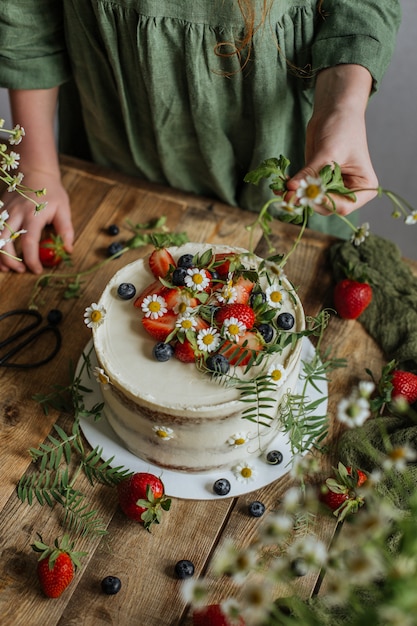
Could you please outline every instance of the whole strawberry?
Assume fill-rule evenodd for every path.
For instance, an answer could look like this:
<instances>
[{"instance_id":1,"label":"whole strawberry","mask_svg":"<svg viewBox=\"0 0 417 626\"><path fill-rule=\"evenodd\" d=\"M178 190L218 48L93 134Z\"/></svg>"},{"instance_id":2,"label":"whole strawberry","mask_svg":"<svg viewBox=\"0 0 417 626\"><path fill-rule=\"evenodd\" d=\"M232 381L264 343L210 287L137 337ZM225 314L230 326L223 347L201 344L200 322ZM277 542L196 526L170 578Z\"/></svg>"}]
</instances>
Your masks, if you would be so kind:
<instances>
[{"instance_id":1,"label":"whole strawberry","mask_svg":"<svg viewBox=\"0 0 417 626\"><path fill-rule=\"evenodd\" d=\"M118 483L117 488L120 507L129 518L144 524L144 527L149 531L153 523L160 523L162 511L168 511L171 504L171 500L165 496L164 486L160 478L150 473L139 472L132 475Z\"/></svg>"},{"instance_id":2,"label":"whole strawberry","mask_svg":"<svg viewBox=\"0 0 417 626\"><path fill-rule=\"evenodd\" d=\"M345 319L355 319L359 317L368 306L372 299L372 288L369 283L356 281L350 278L345 278L337 283L334 289L333 297L336 310L340 316Z\"/></svg>"},{"instance_id":3,"label":"whole strawberry","mask_svg":"<svg viewBox=\"0 0 417 626\"><path fill-rule=\"evenodd\" d=\"M356 491L367 481L367 475L361 470L352 468L339 463L334 477L326 480L324 485L320 487L319 498L322 503L329 508L338 519L342 520L350 513L356 512L364 503L364 498Z\"/></svg>"},{"instance_id":4,"label":"whole strawberry","mask_svg":"<svg viewBox=\"0 0 417 626\"><path fill-rule=\"evenodd\" d=\"M409 404L414 404L417 400L417 375L408 371L400 370L393 370L391 382L393 386L391 397L394 399L401 396L405 398Z\"/></svg>"},{"instance_id":5,"label":"whole strawberry","mask_svg":"<svg viewBox=\"0 0 417 626\"><path fill-rule=\"evenodd\" d=\"M79 559L87 554L84 552L74 552L73 545L70 541L68 535L64 535L60 543L56 539L53 546L49 546L43 542L41 536L39 541L35 541L31 546L34 551L41 553L37 568L37 572L41 587L45 595L51 598L55 598L59 597L71 582L74 576L75 568L80 566Z\"/></svg>"},{"instance_id":6,"label":"whole strawberry","mask_svg":"<svg viewBox=\"0 0 417 626\"><path fill-rule=\"evenodd\" d=\"M193 614L193 626L245 626L245 623L242 617L233 618L233 621L228 619L219 604L212 604L195 610Z\"/></svg>"},{"instance_id":7,"label":"whole strawberry","mask_svg":"<svg viewBox=\"0 0 417 626\"><path fill-rule=\"evenodd\" d=\"M246 304L238 303L231 304L227 304L224 306L219 308L215 315L215 320L220 328L226 320L233 318L245 326L245 329L251 329L255 322L255 314L252 308Z\"/></svg>"}]
</instances>

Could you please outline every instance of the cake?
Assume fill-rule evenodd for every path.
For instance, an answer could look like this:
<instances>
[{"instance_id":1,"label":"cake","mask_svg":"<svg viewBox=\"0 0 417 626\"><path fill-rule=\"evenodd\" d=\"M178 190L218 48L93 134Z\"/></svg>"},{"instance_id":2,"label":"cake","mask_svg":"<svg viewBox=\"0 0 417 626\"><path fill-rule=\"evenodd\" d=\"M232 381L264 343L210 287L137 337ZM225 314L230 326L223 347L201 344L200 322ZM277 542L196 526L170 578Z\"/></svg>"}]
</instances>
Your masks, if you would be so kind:
<instances>
[{"instance_id":1,"label":"cake","mask_svg":"<svg viewBox=\"0 0 417 626\"><path fill-rule=\"evenodd\" d=\"M231 247L196 243L188 243L181 246L159 250L144 259L137 260L120 269L108 283L98 302L87 309L86 320L92 320L93 340L104 402L104 413L111 427L132 453L143 460L163 468L185 472L205 472L233 466L264 453L280 429L280 404L295 390L300 370L302 332L305 327L303 308L293 286L273 260L264 260L244 250Z\"/></svg>"}]
</instances>

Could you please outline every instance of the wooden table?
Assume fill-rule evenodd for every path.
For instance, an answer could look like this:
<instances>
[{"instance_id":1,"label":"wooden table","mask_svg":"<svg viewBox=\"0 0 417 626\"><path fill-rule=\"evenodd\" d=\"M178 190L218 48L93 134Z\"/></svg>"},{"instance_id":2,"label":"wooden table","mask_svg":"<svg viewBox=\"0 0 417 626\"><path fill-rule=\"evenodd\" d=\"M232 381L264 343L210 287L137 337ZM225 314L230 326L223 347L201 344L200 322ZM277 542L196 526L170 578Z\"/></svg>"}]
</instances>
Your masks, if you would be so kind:
<instances>
[{"instance_id":1,"label":"wooden table","mask_svg":"<svg viewBox=\"0 0 417 626\"><path fill-rule=\"evenodd\" d=\"M197 501L174 498L171 510L151 533L126 518L118 507L115 490L107 487L91 487L82 477L77 487L84 491L107 525L108 534L98 539L77 538L77 548L88 552L73 582L58 600L49 600L42 595L35 573L37 557L30 547L39 531L47 542L63 534L58 509L20 503L15 486L31 465L27 450L44 441L56 421L64 428L71 427L72 415L53 411L46 415L32 397L35 393L48 393L54 385L69 385L69 362L76 363L91 335L83 322L84 309L97 299L108 280L122 265L149 252L151 248L140 248L106 264L98 271L84 276L82 295L77 299L64 300L60 291L47 289L40 294L40 311L44 314L56 307L62 311L63 347L51 363L31 371L1 369L0 404L1 469L0 482L0 613L2 626L76 625L158 626L191 625L191 613L180 594L180 583L173 574L174 563L184 558L194 561L197 576L204 574L210 582L213 602L223 599L234 589L230 579L215 579L211 571L212 559L227 538L233 538L238 545L250 545L261 519L250 518L246 512L248 503L255 499L262 500L271 511L292 483L288 475L264 488L245 496L208 501ZM244 227L253 221L254 215L213 201L127 178L85 163L62 158L63 180L70 196L77 239L73 256L73 266L76 271L87 269L105 257L105 251L111 240L105 229L114 222L121 227L121 237L130 235L124 226L127 217L135 224L166 214L169 230L186 231L190 240L248 247L248 234ZM335 371L329 384L330 442L337 440L338 428L334 422L335 406L357 380L363 378L365 366L378 373L382 362L380 350L357 321L343 321L333 316L325 336L324 348L331 345L335 356L349 359L349 368ZM335 239L309 231L287 265L287 273L297 286L307 314L314 315L331 303L332 280L326 252ZM1 312L26 306L37 277L28 273L24 275L1 274ZM273 226L273 241L277 252L287 252L299 229L276 222ZM104 596L100 590L100 580L108 575L118 576L122 581L122 590L116 596ZM330 515L320 521L320 537L330 543L336 524ZM316 577L306 576L298 580L299 593L306 598L316 586ZM260 232L256 236L256 252L262 256L268 253ZM328 472L332 462L331 456L325 461L324 474ZM277 597L285 590L276 589Z\"/></svg>"}]
</instances>

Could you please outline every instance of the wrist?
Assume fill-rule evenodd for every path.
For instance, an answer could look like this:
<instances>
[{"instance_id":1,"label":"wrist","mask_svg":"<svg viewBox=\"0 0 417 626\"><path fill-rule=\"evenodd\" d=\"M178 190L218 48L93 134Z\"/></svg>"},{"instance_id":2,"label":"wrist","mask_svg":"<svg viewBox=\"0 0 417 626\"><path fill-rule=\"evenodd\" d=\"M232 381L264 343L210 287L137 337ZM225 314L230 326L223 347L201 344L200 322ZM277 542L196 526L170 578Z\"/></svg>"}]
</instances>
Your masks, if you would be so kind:
<instances>
[{"instance_id":1,"label":"wrist","mask_svg":"<svg viewBox=\"0 0 417 626\"><path fill-rule=\"evenodd\" d=\"M351 64L342 64L336 66L324 69L318 75L316 81L314 105L314 114L320 113L323 110L327 111L338 109L364 114L367 106L372 86L372 77L368 70L362 66Z\"/></svg>"}]
</instances>

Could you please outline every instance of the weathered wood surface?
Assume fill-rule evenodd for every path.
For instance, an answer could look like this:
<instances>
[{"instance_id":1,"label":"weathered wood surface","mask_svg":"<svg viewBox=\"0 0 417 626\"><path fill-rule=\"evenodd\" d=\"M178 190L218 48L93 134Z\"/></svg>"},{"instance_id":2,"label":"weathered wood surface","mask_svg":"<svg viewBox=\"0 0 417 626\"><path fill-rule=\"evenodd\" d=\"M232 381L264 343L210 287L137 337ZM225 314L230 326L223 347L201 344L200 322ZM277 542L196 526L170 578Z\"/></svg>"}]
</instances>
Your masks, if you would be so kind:
<instances>
[{"instance_id":1,"label":"weathered wood surface","mask_svg":"<svg viewBox=\"0 0 417 626\"><path fill-rule=\"evenodd\" d=\"M58 510L20 503L16 495L16 483L30 468L29 447L36 447L45 439L56 421L65 428L71 425L71 415L51 412L47 417L32 397L35 393L47 393L53 385L67 385L69 381L69 362L76 363L91 335L83 322L83 309L97 299L109 278L124 264L150 251L142 247L104 265L99 271L84 275L82 296L78 299L64 300L60 291L45 289L40 295L40 311L44 314L56 307L62 311L63 347L52 363L28 372L1 368L0 403L0 615L3 626L59 625L176 626L191 624L190 611L181 598L180 583L173 577L173 566L180 558L189 558L195 563L197 576L203 573L210 579L213 601L223 599L233 587L229 579L215 580L210 569L213 556L227 538L232 537L238 545L250 545L260 521L246 515L247 503L258 498L272 511L292 482L288 475L264 488L242 497L207 502L177 499L161 524L148 534L140 525L128 520L119 510L114 490L106 487L92 487L83 479L76 485L87 493L91 504L108 524L108 534L99 540L79 539L78 549L89 551L73 583L58 600L49 600L41 595L35 573L37 557L30 547L39 531L46 541L62 534ZM245 226L254 221L254 215L216 202L130 179L65 157L62 161L63 179L71 200L77 237L73 258L74 270L86 270L105 258L105 250L110 242L105 228L114 222L121 226L121 237L131 235L122 228L128 218L133 224L166 214L170 230L186 231L190 240L232 244L247 247L249 239ZM332 346L333 356L349 358L349 370L335 370L329 383L329 414L331 425L331 441L335 442L339 431L334 421L335 405L355 381L363 377L365 366L377 372L384 356L358 322L348 322L332 317L323 347ZM287 264L287 273L298 289L308 315L314 315L325 306L331 306L332 279L326 255L333 238L309 231ZM0 277L2 298L0 312L27 306L37 278L28 273L22 276L3 273ZM273 240L278 252L287 252L299 231L295 227L275 222ZM100 580L108 574L120 576L123 590L115 596L104 596L100 591ZM320 524L321 537L330 542L336 525L330 517L324 517ZM299 591L305 597L312 593L317 580L310 576L299 579ZM256 236L257 252L262 256L268 251L259 231ZM286 591L277 589L277 595Z\"/></svg>"}]
</instances>

